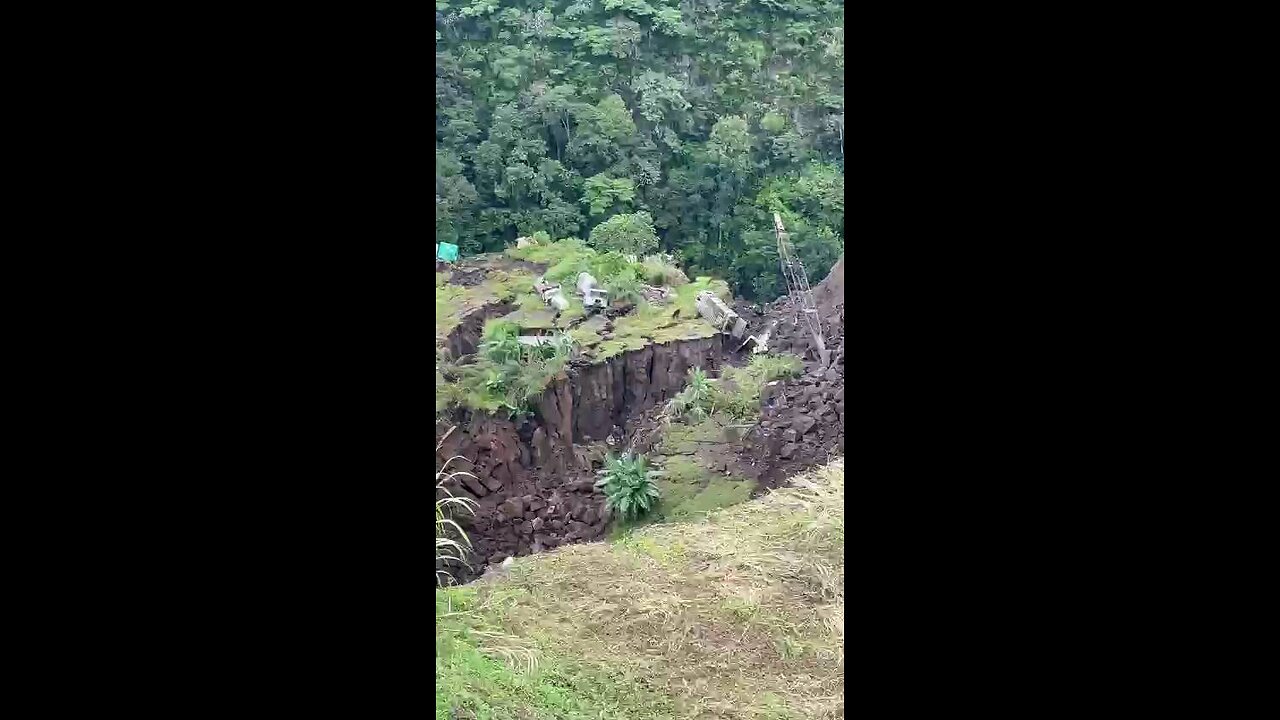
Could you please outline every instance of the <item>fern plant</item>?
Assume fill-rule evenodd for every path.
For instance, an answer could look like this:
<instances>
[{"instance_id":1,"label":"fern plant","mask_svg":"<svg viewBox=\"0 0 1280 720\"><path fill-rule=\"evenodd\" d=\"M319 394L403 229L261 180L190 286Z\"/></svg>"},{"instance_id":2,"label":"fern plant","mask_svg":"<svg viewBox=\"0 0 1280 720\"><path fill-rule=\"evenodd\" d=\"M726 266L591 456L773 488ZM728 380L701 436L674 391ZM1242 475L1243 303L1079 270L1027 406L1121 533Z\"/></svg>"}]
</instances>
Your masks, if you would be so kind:
<instances>
[{"instance_id":1,"label":"fern plant","mask_svg":"<svg viewBox=\"0 0 1280 720\"><path fill-rule=\"evenodd\" d=\"M617 512L626 520L632 520L650 512L660 496L655 479L663 475L663 472L649 469L646 457L625 453L619 457L608 455L604 469L597 472L601 477L594 485L604 491L606 498L606 508Z\"/></svg>"}]
</instances>

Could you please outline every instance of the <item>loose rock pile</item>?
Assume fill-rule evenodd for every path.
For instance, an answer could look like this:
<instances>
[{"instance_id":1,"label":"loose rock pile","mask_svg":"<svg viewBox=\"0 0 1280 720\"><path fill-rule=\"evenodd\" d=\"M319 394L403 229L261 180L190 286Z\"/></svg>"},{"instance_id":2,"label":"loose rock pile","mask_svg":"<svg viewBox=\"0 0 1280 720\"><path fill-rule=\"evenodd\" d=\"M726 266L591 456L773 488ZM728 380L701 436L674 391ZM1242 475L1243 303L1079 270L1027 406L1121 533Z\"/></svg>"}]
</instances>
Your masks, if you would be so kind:
<instances>
[{"instance_id":1,"label":"loose rock pile","mask_svg":"<svg viewBox=\"0 0 1280 720\"><path fill-rule=\"evenodd\" d=\"M532 443L523 441L517 428L509 421L482 419L466 430L459 428L446 438L437 453L436 463L440 467L451 456L463 456L449 464L448 471L457 473L445 485L454 495L474 500L478 506L474 515L459 514L454 518L464 529L473 542L474 561L470 567L440 566L450 571L459 582L465 582L482 573L485 563L498 563L508 557L540 552L573 542L595 540L602 536L609 517L603 506L604 496L593 488L594 478L583 471L573 471L567 478L537 464L529 448Z\"/></svg>"},{"instance_id":2,"label":"loose rock pile","mask_svg":"<svg viewBox=\"0 0 1280 720\"><path fill-rule=\"evenodd\" d=\"M826 462L830 457L844 453L844 366L838 363L825 371L815 368L799 378L773 381L762 390L762 419L753 439L759 441L749 444L756 465L765 469L758 478L763 487L777 487L792 475L807 467Z\"/></svg>"}]
</instances>

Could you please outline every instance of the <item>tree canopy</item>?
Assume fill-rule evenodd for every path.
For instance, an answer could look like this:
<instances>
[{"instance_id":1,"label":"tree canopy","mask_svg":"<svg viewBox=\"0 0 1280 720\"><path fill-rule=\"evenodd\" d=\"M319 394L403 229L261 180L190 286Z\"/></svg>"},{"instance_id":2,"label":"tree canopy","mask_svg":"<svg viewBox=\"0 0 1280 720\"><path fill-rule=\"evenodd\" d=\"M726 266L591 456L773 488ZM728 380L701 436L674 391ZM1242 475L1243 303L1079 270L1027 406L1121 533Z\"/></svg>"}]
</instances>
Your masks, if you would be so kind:
<instances>
[{"instance_id":1,"label":"tree canopy","mask_svg":"<svg viewBox=\"0 0 1280 720\"><path fill-rule=\"evenodd\" d=\"M843 250L844 95L843 82L843 2L828 0L491 0L438 0L436 4L436 240L458 243L465 254L499 249L517 237L545 231L552 238L579 237L603 248L638 253L659 249L674 254L692 273L725 277L738 295L768 301L785 289L777 263L772 213L781 212L800 258L820 277Z\"/></svg>"}]
</instances>

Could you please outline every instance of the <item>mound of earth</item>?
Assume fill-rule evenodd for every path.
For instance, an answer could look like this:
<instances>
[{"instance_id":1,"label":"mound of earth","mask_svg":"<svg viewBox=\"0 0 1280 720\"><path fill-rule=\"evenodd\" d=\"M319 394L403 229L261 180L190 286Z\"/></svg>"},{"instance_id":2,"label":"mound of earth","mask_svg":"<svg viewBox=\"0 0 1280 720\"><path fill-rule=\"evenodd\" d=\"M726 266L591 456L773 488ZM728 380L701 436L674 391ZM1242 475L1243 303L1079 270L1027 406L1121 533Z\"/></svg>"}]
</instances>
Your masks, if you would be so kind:
<instances>
[{"instance_id":1,"label":"mound of earth","mask_svg":"<svg viewBox=\"0 0 1280 720\"><path fill-rule=\"evenodd\" d=\"M813 290L816 305L821 313L825 315L833 310L837 306L843 306L845 297L844 286L844 257L843 253L828 274Z\"/></svg>"}]
</instances>

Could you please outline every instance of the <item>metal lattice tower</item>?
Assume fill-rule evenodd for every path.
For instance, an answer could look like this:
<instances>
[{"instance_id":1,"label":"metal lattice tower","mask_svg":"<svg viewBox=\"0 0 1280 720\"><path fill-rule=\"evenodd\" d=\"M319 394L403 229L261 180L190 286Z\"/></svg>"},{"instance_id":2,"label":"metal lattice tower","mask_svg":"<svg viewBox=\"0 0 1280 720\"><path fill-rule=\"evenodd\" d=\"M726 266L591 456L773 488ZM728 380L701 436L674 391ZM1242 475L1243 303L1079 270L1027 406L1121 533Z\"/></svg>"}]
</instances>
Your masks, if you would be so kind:
<instances>
[{"instance_id":1,"label":"metal lattice tower","mask_svg":"<svg viewBox=\"0 0 1280 720\"><path fill-rule=\"evenodd\" d=\"M820 320L805 268L799 258L792 249L788 234L785 230L779 213L774 212L774 219L779 259L784 277L786 281L792 309L797 326L803 321L805 327L814 338L820 358L825 365L828 358Z\"/></svg>"}]
</instances>

